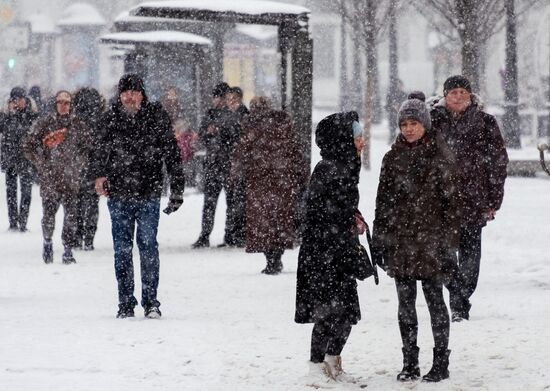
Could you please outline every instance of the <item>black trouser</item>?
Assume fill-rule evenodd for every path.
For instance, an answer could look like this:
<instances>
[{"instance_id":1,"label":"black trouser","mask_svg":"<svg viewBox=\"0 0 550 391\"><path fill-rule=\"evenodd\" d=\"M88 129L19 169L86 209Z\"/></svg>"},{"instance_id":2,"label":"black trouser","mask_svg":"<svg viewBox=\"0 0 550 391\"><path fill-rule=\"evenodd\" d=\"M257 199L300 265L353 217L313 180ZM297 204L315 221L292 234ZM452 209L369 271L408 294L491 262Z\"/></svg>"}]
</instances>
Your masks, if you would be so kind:
<instances>
[{"instance_id":1,"label":"black trouser","mask_svg":"<svg viewBox=\"0 0 550 391\"><path fill-rule=\"evenodd\" d=\"M458 252L458 268L452 280L448 285L450 296L450 303L451 311L464 317L468 317L468 313L471 306L469 299L471 297L477 286L480 268L482 226L470 226L468 227L462 227L460 231L460 240Z\"/></svg>"},{"instance_id":2,"label":"black trouser","mask_svg":"<svg viewBox=\"0 0 550 391\"><path fill-rule=\"evenodd\" d=\"M42 224L43 238L48 241L51 241L54 232L55 224L55 217L60 205L62 205L64 210L64 215L62 233L62 242L65 247L71 247L73 244L77 229L77 195L67 192L62 193L51 190L53 191L42 192L42 199L43 213Z\"/></svg>"},{"instance_id":3,"label":"black trouser","mask_svg":"<svg viewBox=\"0 0 550 391\"><path fill-rule=\"evenodd\" d=\"M352 326L349 320L334 316L333 316L319 321L314 324L312 332L310 360L315 363L322 363L325 359L325 355L340 355L346 343L351 331Z\"/></svg>"},{"instance_id":4,"label":"black trouser","mask_svg":"<svg viewBox=\"0 0 550 391\"><path fill-rule=\"evenodd\" d=\"M284 253L284 249L276 249L272 250L269 250L264 252L264 254L266 258L268 264L271 263L279 262L281 260L282 256Z\"/></svg>"},{"instance_id":5,"label":"black trouser","mask_svg":"<svg viewBox=\"0 0 550 391\"><path fill-rule=\"evenodd\" d=\"M78 228L76 236L76 245L79 245L83 239L85 245L87 244L91 245L93 242L97 228L99 209L98 205L99 203L99 196L97 195L93 186L82 186L78 195Z\"/></svg>"},{"instance_id":6,"label":"black trouser","mask_svg":"<svg viewBox=\"0 0 550 391\"><path fill-rule=\"evenodd\" d=\"M202 218L201 238L208 239L213 229L217 202L222 189L224 189L226 193L226 201L227 205L226 212L226 229L224 241L229 244L226 239L231 239L228 234L228 223L230 227L233 217L232 213L233 197L233 192L228 185L227 180L227 172L214 170L205 173L204 200Z\"/></svg>"},{"instance_id":7,"label":"black trouser","mask_svg":"<svg viewBox=\"0 0 550 391\"><path fill-rule=\"evenodd\" d=\"M232 245L238 245L243 246L245 241L246 221L246 190L244 178L240 178L231 191L232 193L231 203L228 200L227 207L226 222L225 243Z\"/></svg>"},{"instance_id":8,"label":"black trouser","mask_svg":"<svg viewBox=\"0 0 550 391\"><path fill-rule=\"evenodd\" d=\"M417 346L418 322L416 309L417 281L411 278L396 278L395 280L399 304L398 309L398 318L400 331L404 349L409 350L416 348ZM432 331L435 345L436 348L447 349L449 340L449 314L443 296L443 283L431 280L422 280L422 287L430 315Z\"/></svg>"},{"instance_id":9,"label":"black trouser","mask_svg":"<svg viewBox=\"0 0 550 391\"><path fill-rule=\"evenodd\" d=\"M10 228L18 228L25 229L27 224L31 200L33 177L31 173L24 173L18 174L15 169L10 168L5 171L6 181L6 193L7 197L8 213ZM19 176L20 192L20 203L18 207L18 200L17 191L18 185L17 180Z\"/></svg>"}]
</instances>

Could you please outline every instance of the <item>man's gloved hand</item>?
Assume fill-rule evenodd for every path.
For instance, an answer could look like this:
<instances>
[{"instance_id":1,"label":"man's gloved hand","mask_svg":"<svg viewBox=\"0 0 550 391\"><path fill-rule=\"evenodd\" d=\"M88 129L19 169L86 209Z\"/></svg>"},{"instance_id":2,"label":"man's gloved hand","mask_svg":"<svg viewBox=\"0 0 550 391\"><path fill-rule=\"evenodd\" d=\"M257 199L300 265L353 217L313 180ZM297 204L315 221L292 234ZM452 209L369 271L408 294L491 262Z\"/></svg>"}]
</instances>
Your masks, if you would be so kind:
<instances>
[{"instance_id":1,"label":"man's gloved hand","mask_svg":"<svg viewBox=\"0 0 550 391\"><path fill-rule=\"evenodd\" d=\"M179 196L171 195L167 206L167 207L162 211L168 215L178 210L183 203L183 196Z\"/></svg>"}]
</instances>

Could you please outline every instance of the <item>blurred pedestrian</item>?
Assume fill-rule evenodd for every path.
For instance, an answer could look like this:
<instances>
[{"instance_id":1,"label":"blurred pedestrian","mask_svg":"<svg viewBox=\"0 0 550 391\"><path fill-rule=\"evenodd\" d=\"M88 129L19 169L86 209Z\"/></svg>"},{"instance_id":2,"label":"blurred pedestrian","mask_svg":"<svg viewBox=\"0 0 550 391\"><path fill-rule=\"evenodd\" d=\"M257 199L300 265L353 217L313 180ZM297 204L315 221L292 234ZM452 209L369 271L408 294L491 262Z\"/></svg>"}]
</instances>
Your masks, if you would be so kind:
<instances>
[{"instance_id":1,"label":"blurred pedestrian","mask_svg":"<svg viewBox=\"0 0 550 391\"><path fill-rule=\"evenodd\" d=\"M444 97L435 104L431 114L433 127L442 134L451 151L456 155L459 172L457 185L462 207L462 217L460 231L460 243L458 249L458 271L448 286L450 297L450 304L453 321L468 320L471 306L470 298L476 288L480 271L482 229L489 221L493 220L503 201L505 180L507 175L508 158L504 141L495 117L484 112L479 98L473 94L469 80L460 74L448 78L443 85Z\"/></svg>"},{"instance_id":2,"label":"blurred pedestrian","mask_svg":"<svg viewBox=\"0 0 550 391\"><path fill-rule=\"evenodd\" d=\"M55 216L61 204L64 210L62 237L64 249L62 260L64 264L76 263L71 249L77 231L78 197L83 171L88 162L91 143L90 134L86 125L71 113L72 98L70 93L62 90L55 95L56 101L56 107L55 114L46 116L37 122L30 133L26 136L23 146L26 157L36 166L39 175L43 212L42 222L43 244L43 262L48 263L53 263L53 245L52 241L55 225Z\"/></svg>"},{"instance_id":3,"label":"blurred pedestrian","mask_svg":"<svg viewBox=\"0 0 550 391\"><path fill-rule=\"evenodd\" d=\"M199 237L192 247L197 248L210 247L209 237L213 229L216 208L219 196L223 189L226 193L226 204L230 205L232 201L232 193L227 184L230 167L230 159L235 145L238 140L238 133L241 129L234 127L234 117L228 109L226 96L230 88L227 83L223 82L216 85L212 91L212 104L203 118L199 130L199 138L201 143L206 149L206 154L204 162L204 198L201 231ZM227 239L227 220L226 222L226 235L223 242L229 244ZM228 206L227 213L232 209Z\"/></svg>"},{"instance_id":4,"label":"blurred pedestrian","mask_svg":"<svg viewBox=\"0 0 550 391\"><path fill-rule=\"evenodd\" d=\"M438 133L432 129L429 112L424 102L417 99L409 99L402 104L398 114L399 135L389 151L383 158L377 195L373 237L373 261L384 269L395 281L398 299L398 319L402 342L403 369L397 376L397 381L412 381L420 377L418 358L419 350L417 345L418 323L416 309L417 281L420 280L430 315L432 331L435 344L433 351L433 364L431 370L423 377L423 381L436 382L449 377L449 314L443 296L443 282L451 278L456 268L456 258L453 254L457 247L460 212L458 194L456 188L456 168L454 156Z\"/></svg>"},{"instance_id":5,"label":"blurred pedestrian","mask_svg":"<svg viewBox=\"0 0 550 391\"><path fill-rule=\"evenodd\" d=\"M195 152L197 151L199 135L191 129L189 122L184 119L180 118L173 123L173 128L179 150L184 173L186 186L195 187L196 185L196 176L197 166L195 160Z\"/></svg>"},{"instance_id":6,"label":"blurred pedestrian","mask_svg":"<svg viewBox=\"0 0 550 391\"><path fill-rule=\"evenodd\" d=\"M0 131L1 135L0 154L0 168L5 172L6 188L6 197L8 209L9 231L26 231L31 198L32 186L35 169L23 154L22 141L39 115L32 111L30 102L23 87L14 87L10 92L8 104L8 113L0 118ZM19 181L20 196L18 202L18 179Z\"/></svg>"},{"instance_id":7,"label":"blurred pedestrian","mask_svg":"<svg viewBox=\"0 0 550 391\"><path fill-rule=\"evenodd\" d=\"M135 234L140 256L142 295L141 302L146 318L157 318L161 317L160 303L157 299L160 263L157 238L159 219L159 211L163 179L162 166L165 162L170 179L170 195L168 207L162 211L169 214L179 209L183 202L184 179L177 145L168 114L161 104L148 101L143 80L137 74L126 74L121 77L118 85L119 99L106 113L102 121L104 128L102 132L103 137L98 146L92 162L92 173L96 176L95 185L97 193L108 197L107 203L111 217L114 251L115 271L118 284L119 309L116 318L133 317L137 301L134 295L134 270L132 256L133 243Z\"/></svg>"},{"instance_id":8,"label":"blurred pedestrian","mask_svg":"<svg viewBox=\"0 0 550 391\"><path fill-rule=\"evenodd\" d=\"M272 275L279 274L283 268L281 258L285 250L293 248L295 233L294 213L298 189L305 182L303 166L305 165L303 154L296 141L290 116L284 111L273 110L267 97L254 97L251 102L251 113L243 120L241 138L233 156L230 179L230 186L240 183L243 177L246 184L245 196L246 200L246 252L260 252L265 254L267 264L262 273Z\"/></svg>"},{"instance_id":9,"label":"blurred pedestrian","mask_svg":"<svg viewBox=\"0 0 550 391\"><path fill-rule=\"evenodd\" d=\"M101 121L105 106L104 100L100 93L94 88L88 87L84 87L75 92L74 98L74 112L75 116L85 123L89 129L91 146L90 147L90 156L83 170L81 177L82 180L78 196L77 214L78 218L78 228L73 245L76 248L81 248L86 251L90 251L94 249L94 240L97 229L98 218L99 214L99 197L95 190L95 178L89 167L93 151L99 147L98 143L101 138Z\"/></svg>"},{"instance_id":10,"label":"blurred pedestrian","mask_svg":"<svg viewBox=\"0 0 550 391\"><path fill-rule=\"evenodd\" d=\"M311 386L322 387L324 383L338 381L356 381L344 373L340 356L352 329L361 317L357 288L356 276L348 265L354 265L354 258L352 254L357 246L357 238L358 227L356 219L359 196L358 185L361 166L360 152L363 147L362 133L356 112L348 112L334 114L323 119L317 127L315 135L322 159L316 166L311 176L307 193L305 227L298 258L295 322L300 323L314 323L311 340L310 361Z\"/></svg>"},{"instance_id":11,"label":"blurred pedestrian","mask_svg":"<svg viewBox=\"0 0 550 391\"><path fill-rule=\"evenodd\" d=\"M386 96L386 109L388 121L388 127L390 132L389 137L389 143L392 144L396 138L397 130L396 126L397 120L397 116L401 103L407 99L407 94L405 91L403 82L398 79L394 90L390 87Z\"/></svg>"},{"instance_id":12,"label":"blurred pedestrian","mask_svg":"<svg viewBox=\"0 0 550 391\"><path fill-rule=\"evenodd\" d=\"M33 100L36 106L36 109L39 116L44 115L46 111L45 103L42 99L42 95L40 86L36 85L35 85L30 88L28 93L29 97Z\"/></svg>"}]
</instances>

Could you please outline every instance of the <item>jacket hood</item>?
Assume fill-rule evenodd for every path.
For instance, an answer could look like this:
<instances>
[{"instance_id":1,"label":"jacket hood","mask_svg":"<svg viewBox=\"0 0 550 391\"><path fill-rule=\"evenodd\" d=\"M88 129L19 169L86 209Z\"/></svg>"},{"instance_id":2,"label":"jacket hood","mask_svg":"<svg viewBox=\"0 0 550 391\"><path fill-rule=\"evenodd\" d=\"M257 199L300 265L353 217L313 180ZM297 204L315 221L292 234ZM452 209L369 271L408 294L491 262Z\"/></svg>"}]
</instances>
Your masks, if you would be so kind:
<instances>
[{"instance_id":1,"label":"jacket hood","mask_svg":"<svg viewBox=\"0 0 550 391\"><path fill-rule=\"evenodd\" d=\"M320 149L321 156L325 159L347 161L354 161L357 157L357 152L354 144L352 123L359 120L358 114L354 111L346 112L336 113L329 116L320 121L316 129L315 136L316 143Z\"/></svg>"}]
</instances>

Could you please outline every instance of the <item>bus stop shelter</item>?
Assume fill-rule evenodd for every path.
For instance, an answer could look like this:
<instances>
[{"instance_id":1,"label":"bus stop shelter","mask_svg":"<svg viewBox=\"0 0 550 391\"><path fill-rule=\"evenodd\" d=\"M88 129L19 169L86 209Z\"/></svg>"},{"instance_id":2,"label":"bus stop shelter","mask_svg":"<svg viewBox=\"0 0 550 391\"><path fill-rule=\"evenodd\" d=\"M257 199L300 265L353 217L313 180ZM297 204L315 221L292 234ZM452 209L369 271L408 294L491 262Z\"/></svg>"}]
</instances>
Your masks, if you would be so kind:
<instances>
[{"instance_id":1,"label":"bus stop shelter","mask_svg":"<svg viewBox=\"0 0 550 391\"><path fill-rule=\"evenodd\" d=\"M301 6L269 1L245 0L175 0L165 1L145 2L134 7L125 15L116 19L114 29L116 33L129 32L143 32L155 30L171 30L192 33L212 41L203 63L203 77L199 78L201 92L199 99L202 103L198 107L205 108L211 97L204 92L209 90L223 78L224 34L238 24L250 24L276 26L278 33L278 51L280 55L279 79L281 108L288 111L293 117L296 132L306 158L310 163L311 153L312 109L312 63L313 46L309 26L310 10ZM126 61L128 72L132 61ZM182 62L175 62L174 66L179 66ZM308 173L310 168L308 163L307 167Z\"/></svg>"}]
</instances>

